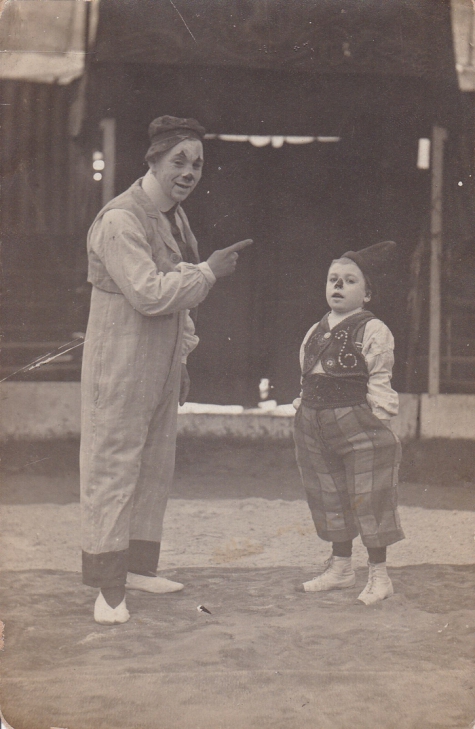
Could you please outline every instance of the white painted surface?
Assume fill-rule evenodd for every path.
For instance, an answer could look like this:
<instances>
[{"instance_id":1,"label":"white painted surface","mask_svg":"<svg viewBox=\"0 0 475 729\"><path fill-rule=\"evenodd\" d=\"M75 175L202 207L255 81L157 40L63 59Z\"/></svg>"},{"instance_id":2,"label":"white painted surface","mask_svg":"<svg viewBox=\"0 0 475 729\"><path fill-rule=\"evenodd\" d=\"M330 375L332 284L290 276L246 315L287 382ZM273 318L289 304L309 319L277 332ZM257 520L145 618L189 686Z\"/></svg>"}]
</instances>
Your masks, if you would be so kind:
<instances>
[{"instance_id":1,"label":"white painted surface","mask_svg":"<svg viewBox=\"0 0 475 729\"><path fill-rule=\"evenodd\" d=\"M289 439L292 435L293 416L274 415L268 412L255 409L250 412L245 411L241 414L235 415L215 415L211 414L193 415L179 415L178 422L178 433L182 435L195 436L226 437L243 438L255 440L263 438L267 438L272 440Z\"/></svg>"},{"instance_id":2,"label":"white painted surface","mask_svg":"<svg viewBox=\"0 0 475 729\"><path fill-rule=\"evenodd\" d=\"M418 435L419 400L420 396L416 394L409 394L403 393L399 395L399 414L391 420L391 426L394 433L403 441L415 439Z\"/></svg>"},{"instance_id":3,"label":"white painted surface","mask_svg":"<svg viewBox=\"0 0 475 729\"><path fill-rule=\"evenodd\" d=\"M0 439L46 439L80 436L80 384L76 382L7 382L0 385ZM193 436L286 439L292 437L293 409L291 405L280 405L269 411L258 408L243 410L241 406L222 406L194 404L190 403L178 416L178 433ZM418 436L418 412L420 398L422 403L421 418L421 437L428 438L437 437L475 439L475 395L442 395L432 398L426 395L400 394L400 413L392 422L393 431L403 440L409 440Z\"/></svg>"},{"instance_id":4,"label":"white painted surface","mask_svg":"<svg viewBox=\"0 0 475 729\"><path fill-rule=\"evenodd\" d=\"M237 405L225 405L207 404L188 402L178 408L179 415L192 414L208 414L231 415L241 414L244 410L243 406Z\"/></svg>"},{"instance_id":5,"label":"white painted surface","mask_svg":"<svg viewBox=\"0 0 475 729\"><path fill-rule=\"evenodd\" d=\"M475 6L472 0L451 0L452 28L453 34L456 65L460 91L471 92L475 91Z\"/></svg>"},{"instance_id":6,"label":"white painted surface","mask_svg":"<svg viewBox=\"0 0 475 729\"><path fill-rule=\"evenodd\" d=\"M441 438L475 440L475 395L444 394L433 396L422 394L421 399L421 414L420 437L425 439L434 438Z\"/></svg>"},{"instance_id":7,"label":"white painted surface","mask_svg":"<svg viewBox=\"0 0 475 729\"><path fill-rule=\"evenodd\" d=\"M80 384L76 382L9 382L0 384L0 441L8 438L21 439L38 439L61 438L78 436L80 432Z\"/></svg>"}]
</instances>

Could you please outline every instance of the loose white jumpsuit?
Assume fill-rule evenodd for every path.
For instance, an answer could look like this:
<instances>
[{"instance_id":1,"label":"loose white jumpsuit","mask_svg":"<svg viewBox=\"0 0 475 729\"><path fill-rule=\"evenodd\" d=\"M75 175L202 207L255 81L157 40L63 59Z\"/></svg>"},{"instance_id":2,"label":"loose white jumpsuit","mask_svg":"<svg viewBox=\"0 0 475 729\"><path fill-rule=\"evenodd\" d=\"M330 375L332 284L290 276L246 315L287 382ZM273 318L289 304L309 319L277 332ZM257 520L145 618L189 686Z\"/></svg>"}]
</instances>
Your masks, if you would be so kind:
<instances>
[{"instance_id":1,"label":"loose white jumpsuit","mask_svg":"<svg viewBox=\"0 0 475 729\"><path fill-rule=\"evenodd\" d=\"M92 225L88 237L89 281L93 284L90 313L84 349L82 377L81 476L81 497L83 572L83 583L97 587L111 587L125 584L127 570L153 576L157 566L163 519L174 468L177 408L180 387L182 355L196 346L197 340L188 310L198 305L207 295L215 279L206 264L183 264L179 248L164 217L146 194L140 180L104 207ZM198 261L197 244L181 207L177 211L186 242Z\"/></svg>"}]
</instances>

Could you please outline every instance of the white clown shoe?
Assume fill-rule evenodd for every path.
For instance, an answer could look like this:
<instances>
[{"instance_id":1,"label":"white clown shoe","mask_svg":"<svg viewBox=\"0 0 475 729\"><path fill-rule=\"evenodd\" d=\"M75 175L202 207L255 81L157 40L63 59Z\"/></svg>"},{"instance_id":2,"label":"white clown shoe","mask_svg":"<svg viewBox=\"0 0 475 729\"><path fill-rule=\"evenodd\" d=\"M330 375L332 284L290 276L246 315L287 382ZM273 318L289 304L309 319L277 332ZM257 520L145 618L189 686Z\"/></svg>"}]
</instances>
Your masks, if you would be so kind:
<instances>
[{"instance_id":1,"label":"white clown shoe","mask_svg":"<svg viewBox=\"0 0 475 729\"><path fill-rule=\"evenodd\" d=\"M94 618L97 623L107 625L121 624L127 622L130 618L130 614L126 606L125 597L122 601L116 608L112 608L106 601L101 591L96 600L94 610Z\"/></svg>"},{"instance_id":2,"label":"white clown shoe","mask_svg":"<svg viewBox=\"0 0 475 729\"><path fill-rule=\"evenodd\" d=\"M386 563L382 563L374 564L368 563L369 571L368 581L364 589L357 599L367 605L371 605L389 597L394 594L394 589L391 581L387 573Z\"/></svg>"},{"instance_id":3,"label":"white clown shoe","mask_svg":"<svg viewBox=\"0 0 475 729\"><path fill-rule=\"evenodd\" d=\"M354 586L356 582L356 578L355 573L351 566L351 558L332 556L325 562L325 570L319 575L313 579L303 584L304 592L315 592L349 588Z\"/></svg>"},{"instance_id":4,"label":"white clown shoe","mask_svg":"<svg viewBox=\"0 0 475 729\"><path fill-rule=\"evenodd\" d=\"M163 594L175 592L183 590L184 585L158 576L150 577L128 572L127 575L126 588L143 591L156 594Z\"/></svg>"}]
</instances>

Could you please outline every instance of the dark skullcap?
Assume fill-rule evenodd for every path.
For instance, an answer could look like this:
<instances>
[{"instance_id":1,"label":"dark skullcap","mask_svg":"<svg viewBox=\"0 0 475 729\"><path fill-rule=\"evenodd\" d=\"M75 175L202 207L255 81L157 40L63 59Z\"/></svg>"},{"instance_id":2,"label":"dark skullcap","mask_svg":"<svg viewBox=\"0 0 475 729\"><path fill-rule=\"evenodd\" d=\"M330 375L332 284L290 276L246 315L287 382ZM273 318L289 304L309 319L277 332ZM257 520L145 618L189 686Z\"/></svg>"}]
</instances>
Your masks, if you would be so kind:
<instances>
[{"instance_id":1,"label":"dark skullcap","mask_svg":"<svg viewBox=\"0 0 475 729\"><path fill-rule=\"evenodd\" d=\"M190 118L179 118L171 116L163 116L154 120L150 123L148 132L151 142L150 146L145 157L146 161L149 161L157 154L163 153L171 149L182 141L188 139L194 139L202 141L205 134L205 129L201 126L197 120Z\"/></svg>"},{"instance_id":2,"label":"dark skullcap","mask_svg":"<svg viewBox=\"0 0 475 729\"><path fill-rule=\"evenodd\" d=\"M355 252L353 251L347 251L340 257L350 259L360 268L370 289L375 293L380 293L386 276L395 256L397 245L394 241L383 241Z\"/></svg>"},{"instance_id":3,"label":"dark skullcap","mask_svg":"<svg viewBox=\"0 0 475 729\"><path fill-rule=\"evenodd\" d=\"M394 255L397 245L394 241L384 241L362 249L356 252L352 251L347 251L340 258L348 258L358 265L364 275L371 279L376 278L385 272Z\"/></svg>"}]
</instances>

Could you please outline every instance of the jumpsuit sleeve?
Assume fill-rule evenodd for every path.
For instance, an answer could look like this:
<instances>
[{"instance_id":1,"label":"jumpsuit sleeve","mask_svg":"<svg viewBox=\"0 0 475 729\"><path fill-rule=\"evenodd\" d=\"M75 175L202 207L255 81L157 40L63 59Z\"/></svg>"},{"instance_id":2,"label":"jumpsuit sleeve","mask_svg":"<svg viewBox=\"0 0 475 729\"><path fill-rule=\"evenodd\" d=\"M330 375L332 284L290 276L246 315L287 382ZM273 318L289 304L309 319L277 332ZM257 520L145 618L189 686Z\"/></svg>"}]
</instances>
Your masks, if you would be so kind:
<instances>
[{"instance_id":1,"label":"jumpsuit sleeve","mask_svg":"<svg viewBox=\"0 0 475 729\"><path fill-rule=\"evenodd\" d=\"M122 210L109 210L97 223L91 239L91 247L104 264L109 274L132 306L140 313L146 316L152 316L170 314L193 308L205 299L215 280L214 276L206 263L196 265L181 262L174 271L165 273L158 271L152 256L152 251L140 222L132 213Z\"/></svg>"},{"instance_id":2,"label":"jumpsuit sleeve","mask_svg":"<svg viewBox=\"0 0 475 729\"><path fill-rule=\"evenodd\" d=\"M183 335L182 352L182 363L186 364L188 355L195 349L199 342L199 337L195 333L195 326L188 309L187 309L185 320Z\"/></svg>"},{"instance_id":3,"label":"jumpsuit sleeve","mask_svg":"<svg viewBox=\"0 0 475 729\"><path fill-rule=\"evenodd\" d=\"M382 420L387 420L398 414L398 396L391 386L392 369L394 364L394 338L388 327L378 319L369 321L366 325L362 345L362 353L365 358L369 374L367 401L374 415Z\"/></svg>"}]
</instances>

